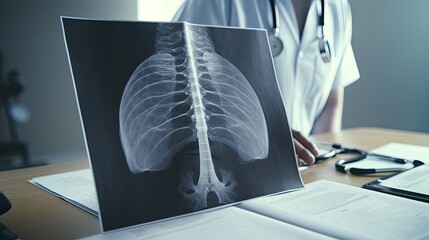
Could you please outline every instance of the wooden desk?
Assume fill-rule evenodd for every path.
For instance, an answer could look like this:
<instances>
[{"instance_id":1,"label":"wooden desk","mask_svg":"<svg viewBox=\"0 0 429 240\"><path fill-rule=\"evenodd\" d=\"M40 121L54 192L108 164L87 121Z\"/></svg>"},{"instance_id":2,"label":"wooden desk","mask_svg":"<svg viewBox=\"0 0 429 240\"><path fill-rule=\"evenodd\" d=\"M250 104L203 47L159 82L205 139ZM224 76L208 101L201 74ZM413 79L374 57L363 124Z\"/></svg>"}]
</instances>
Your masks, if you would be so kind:
<instances>
[{"instance_id":1,"label":"wooden desk","mask_svg":"<svg viewBox=\"0 0 429 240\"><path fill-rule=\"evenodd\" d=\"M0 217L0 221L23 239L74 239L100 233L100 225L97 218L50 194L34 186L27 182L30 178L51 174L87 168L90 167L86 161L82 161L73 163L53 165L16 170L0 172L0 188L12 202L12 210ZM314 137L319 141L340 143L365 149L370 150L390 142L396 142L425 145L429 145L429 134L373 128L356 128L354 129L347 129L335 134L321 134ZM334 164L336 159L331 159L310 168L301 171L303 181L307 183L320 179L325 179L356 186L360 186L367 182L374 180L377 176L353 176L340 173L335 170Z\"/></svg>"}]
</instances>

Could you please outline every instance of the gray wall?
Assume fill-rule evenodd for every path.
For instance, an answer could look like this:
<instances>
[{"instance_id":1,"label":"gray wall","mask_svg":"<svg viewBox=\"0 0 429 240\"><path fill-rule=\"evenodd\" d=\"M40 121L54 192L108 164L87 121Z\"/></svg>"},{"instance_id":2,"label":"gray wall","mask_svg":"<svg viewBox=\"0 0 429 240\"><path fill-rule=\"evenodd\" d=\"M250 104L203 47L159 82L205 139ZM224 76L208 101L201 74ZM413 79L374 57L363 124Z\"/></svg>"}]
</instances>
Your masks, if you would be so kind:
<instances>
[{"instance_id":1,"label":"gray wall","mask_svg":"<svg viewBox=\"0 0 429 240\"><path fill-rule=\"evenodd\" d=\"M137 0L41 0L35 1L13 0L0 0L0 49L3 60L3 72L9 69L17 69L26 78L26 89L21 99L31 110L32 116L30 123L20 126L19 131L22 139L29 144L31 155L35 157L53 156L57 153L68 152L85 152L83 136L68 63L65 46L63 40L60 16L68 16L115 19L137 20ZM0 141L8 140L7 129L5 125L5 116L1 108L0 117Z\"/></svg>"},{"instance_id":2,"label":"gray wall","mask_svg":"<svg viewBox=\"0 0 429 240\"><path fill-rule=\"evenodd\" d=\"M84 17L137 20L136 0L43 0L35 1L13 0L0 0L0 48L4 61L3 70L14 68L19 70L26 77L27 88L21 100L32 110L32 122L19 127L22 139L29 143L32 156L52 158L68 152L85 154L85 150L81 127L63 40L59 16L63 15ZM352 8L354 23L353 44L357 61L361 72L361 79L346 89L345 105L343 127L372 126L429 132L429 59L429 31L427 16L429 0L349 0ZM7 140L7 129L4 123L4 114L0 111L0 141Z\"/></svg>"},{"instance_id":3,"label":"gray wall","mask_svg":"<svg viewBox=\"0 0 429 240\"><path fill-rule=\"evenodd\" d=\"M347 88L346 91L343 127L368 126L418 131L429 132L429 26L428 22L429 0L349 0L353 15L353 45L361 76L360 80Z\"/></svg>"}]
</instances>

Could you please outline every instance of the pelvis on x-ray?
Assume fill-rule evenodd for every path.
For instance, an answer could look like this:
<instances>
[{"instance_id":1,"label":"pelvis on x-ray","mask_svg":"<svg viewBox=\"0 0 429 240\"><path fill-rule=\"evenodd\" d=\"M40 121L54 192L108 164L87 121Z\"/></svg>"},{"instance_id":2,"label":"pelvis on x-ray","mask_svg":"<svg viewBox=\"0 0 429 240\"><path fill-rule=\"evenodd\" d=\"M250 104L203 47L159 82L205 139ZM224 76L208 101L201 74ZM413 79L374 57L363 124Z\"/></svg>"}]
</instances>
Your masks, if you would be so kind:
<instances>
[{"instance_id":1,"label":"pelvis on x-ray","mask_svg":"<svg viewBox=\"0 0 429 240\"><path fill-rule=\"evenodd\" d=\"M240 159L224 159L228 161L239 161L244 164L268 157L269 148L267 126L261 104L255 92L243 74L230 62L216 53L212 42L206 28L187 24L167 24L158 25L155 43L155 53L141 63L130 77L123 94L120 106L120 137L128 165L132 173L136 174L148 171L159 171L167 168L176 154L192 142L198 141L200 172L194 173L189 170L181 173L182 178L178 189L188 206L193 210L207 208L207 195L213 191L218 198L219 204L227 204L236 201L236 190L237 184L232 170L218 169L219 177L216 173L210 147L213 140L225 144L235 151ZM199 174L198 183L193 182L193 174Z\"/></svg>"}]
</instances>

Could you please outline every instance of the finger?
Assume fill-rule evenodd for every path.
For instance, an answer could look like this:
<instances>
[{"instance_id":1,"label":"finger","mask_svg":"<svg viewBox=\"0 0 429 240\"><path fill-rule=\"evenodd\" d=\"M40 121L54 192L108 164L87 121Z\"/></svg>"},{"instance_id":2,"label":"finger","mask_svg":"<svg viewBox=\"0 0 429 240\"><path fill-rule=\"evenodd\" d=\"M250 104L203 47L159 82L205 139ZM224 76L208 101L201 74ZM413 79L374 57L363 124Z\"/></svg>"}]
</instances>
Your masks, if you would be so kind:
<instances>
[{"instance_id":1,"label":"finger","mask_svg":"<svg viewBox=\"0 0 429 240\"><path fill-rule=\"evenodd\" d=\"M299 167L306 165L308 164L303 160L300 158L298 154L296 154L296 160Z\"/></svg>"},{"instance_id":2,"label":"finger","mask_svg":"<svg viewBox=\"0 0 429 240\"><path fill-rule=\"evenodd\" d=\"M306 148L301 144L298 140L294 139L296 155L297 153L298 157L298 161L299 165L301 165L299 161L299 159L303 160L305 162L310 165L315 163L315 156Z\"/></svg>"},{"instance_id":3,"label":"finger","mask_svg":"<svg viewBox=\"0 0 429 240\"><path fill-rule=\"evenodd\" d=\"M299 141L302 146L312 153L313 156L317 156L319 155L319 151L317 147L310 139L306 137L300 132L292 129L292 134L295 139Z\"/></svg>"}]
</instances>

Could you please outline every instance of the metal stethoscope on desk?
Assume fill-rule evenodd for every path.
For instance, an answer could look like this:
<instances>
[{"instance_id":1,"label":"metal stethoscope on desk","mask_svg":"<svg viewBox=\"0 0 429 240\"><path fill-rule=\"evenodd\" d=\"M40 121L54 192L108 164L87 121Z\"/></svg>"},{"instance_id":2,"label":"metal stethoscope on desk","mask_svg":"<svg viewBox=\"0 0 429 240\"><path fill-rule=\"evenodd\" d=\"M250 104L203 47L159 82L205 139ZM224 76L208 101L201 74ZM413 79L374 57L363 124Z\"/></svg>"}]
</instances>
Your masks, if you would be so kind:
<instances>
[{"instance_id":1,"label":"metal stethoscope on desk","mask_svg":"<svg viewBox=\"0 0 429 240\"><path fill-rule=\"evenodd\" d=\"M318 17L318 27L317 31L318 31L319 49L320 54L322 58L323 62L328 63L331 61L331 51L329 43L325 38L324 31L324 27L325 7L324 0L321 0L316 2ZM273 56L278 56L282 51L284 47L283 45L283 41L280 39L279 34L280 33L279 20L278 7L275 0L270 0L271 9L272 15L273 27L272 34L269 35L269 40Z\"/></svg>"},{"instance_id":2,"label":"metal stethoscope on desk","mask_svg":"<svg viewBox=\"0 0 429 240\"><path fill-rule=\"evenodd\" d=\"M412 163L413 167L415 167L425 164L418 160L410 160L399 158L370 153L367 151L361 149L350 147L345 146L340 144L336 144L318 143L318 145L327 146L332 148L331 150L325 153L320 155L316 158L316 162L319 162L335 156L342 153L347 153L358 154L355 156L338 160L335 164L336 169L341 172L346 173L350 173L356 175L361 175L378 173L395 172L399 172L404 170L404 168L366 168L361 168L353 166L348 166L347 164L363 160L369 156L373 156L381 159L391 161L400 164Z\"/></svg>"}]
</instances>

